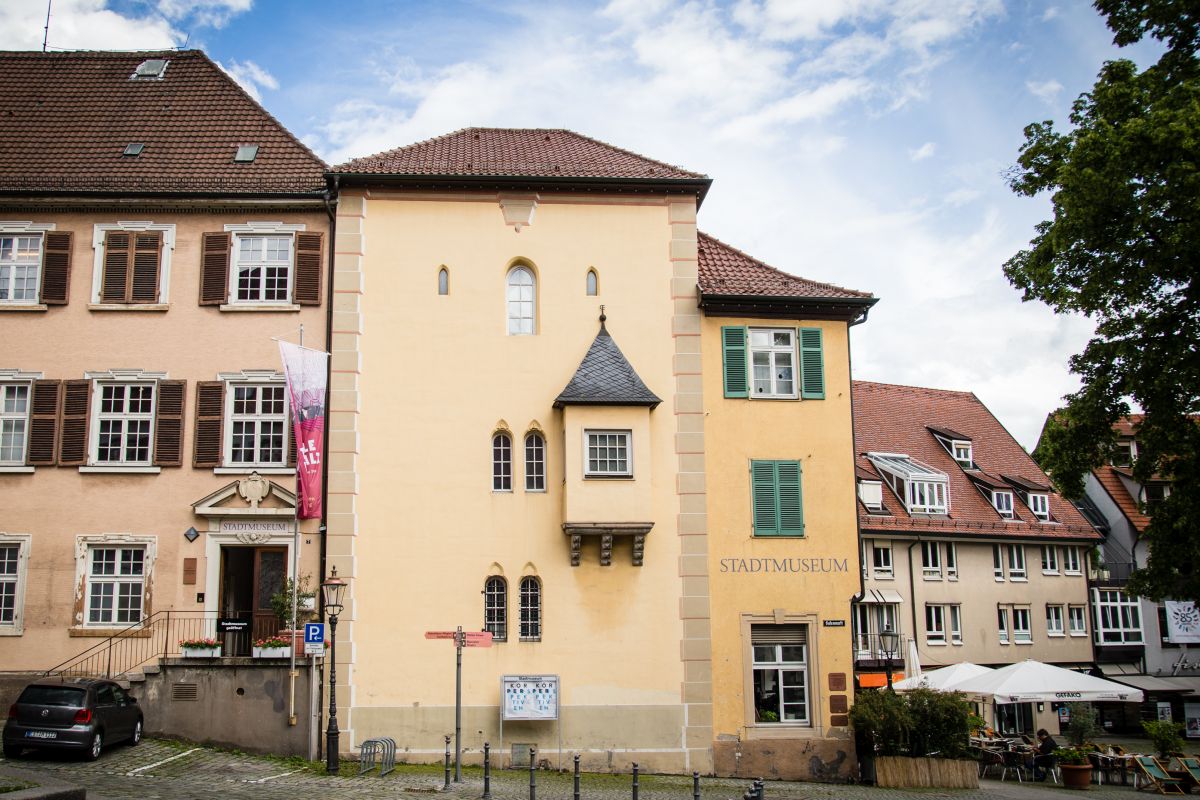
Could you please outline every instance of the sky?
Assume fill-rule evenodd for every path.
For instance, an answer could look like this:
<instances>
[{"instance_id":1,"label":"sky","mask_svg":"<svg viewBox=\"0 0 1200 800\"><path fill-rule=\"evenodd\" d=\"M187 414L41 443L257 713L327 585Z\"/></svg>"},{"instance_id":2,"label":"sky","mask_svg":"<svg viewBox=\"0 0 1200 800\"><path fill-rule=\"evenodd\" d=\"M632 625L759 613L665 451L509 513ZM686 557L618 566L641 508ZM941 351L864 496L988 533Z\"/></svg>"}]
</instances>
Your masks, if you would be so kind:
<instances>
[{"instance_id":1,"label":"sky","mask_svg":"<svg viewBox=\"0 0 1200 800\"><path fill-rule=\"evenodd\" d=\"M1091 87L1103 61L1126 56L1144 65L1158 57L1153 43L1118 50L1100 15L1080 0L615 0L604 2L287 0L53 0L47 41L50 50L202 48L286 126L331 165L471 126L566 128L714 178L699 217L702 230L789 273L874 293L881 300L851 336L855 378L974 392L1025 447L1033 448L1046 415L1079 385L1067 363L1093 332L1089 319L1059 315L1037 302L1024 303L1002 274L1003 263L1029 244L1036 223L1050 215L1049 198L1018 198L1003 177L1017 161L1026 124L1051 119L1064 128L1073 100ZM42 49L46 0L5 0L0 5L0 49Z\"/></svg>"}]
</instances>

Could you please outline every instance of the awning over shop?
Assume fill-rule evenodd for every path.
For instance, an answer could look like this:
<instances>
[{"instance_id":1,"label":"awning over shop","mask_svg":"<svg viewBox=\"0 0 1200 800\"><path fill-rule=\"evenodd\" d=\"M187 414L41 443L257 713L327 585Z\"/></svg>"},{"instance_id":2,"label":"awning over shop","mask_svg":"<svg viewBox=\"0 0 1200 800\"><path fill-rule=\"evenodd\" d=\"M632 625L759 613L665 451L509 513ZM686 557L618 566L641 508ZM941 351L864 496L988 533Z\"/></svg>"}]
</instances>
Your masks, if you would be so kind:
<instances>
[{"instance_id":1,"label":"awning over shop","mask_svg":"<svg viewBox=\"0 0 1200 800\"><path fill-rule=\"evenodd\" d=\"M886 686L886 674L882 673L859 673L858 677L858 681L860 688L881 688ZM895 672L893 675L893 687L897 681L905 679L904 672Z\"/></svg>"},{"instance_id":2,"label":"awning over shop","mask_svg":"<svg viewBox=\"0 0 1200 800\"><path fill-rule=\"evenodd\" d=\"M1200 695L1200 677L1163 677L1158 679L1160 680L1183 689L1192 693Z\"/></svg>"},{"instance_id":3,"label":"awning over shop","mask_svg":"<svg viewBox=\"0 0 1200 800\"><path fill-rule=\"evenodd\" d=\"M1113 674L1109 675L1106 670L1106 678L1144 691L1148 693L1182 693L1192 690L1192 686L1181 686L1174 683L1169 679L1146 675Z\"/></svg>"},{"instance_id":4,"label":"awning over shop","mask_svg":"<svg viewBox=\"0 0 1200 800\"><path fill-rule=\"evenodd\" d=\"M888 604L900 603L904 599L897 591L888 589L867 589L862 593L861 597L855 597L856 601L861 603Z\"/></svg>"}]
</instances>

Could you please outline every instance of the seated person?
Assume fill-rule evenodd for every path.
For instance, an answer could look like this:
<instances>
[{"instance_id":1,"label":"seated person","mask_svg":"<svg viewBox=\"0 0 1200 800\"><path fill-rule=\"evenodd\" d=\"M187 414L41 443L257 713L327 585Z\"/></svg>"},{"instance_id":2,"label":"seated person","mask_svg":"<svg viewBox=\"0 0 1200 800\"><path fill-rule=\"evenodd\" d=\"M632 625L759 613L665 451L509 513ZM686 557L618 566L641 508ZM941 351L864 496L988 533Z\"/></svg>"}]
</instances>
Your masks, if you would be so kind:
<instances>
[{"instance_id":1,"label":"seated person","mask_svg":"<svg viewBox=\"0 0 1200 800\"><path fill-rule=\"evenodd\" d=\"M1047 770L1055 765L1056 759L1053 753L1058 747L1057 743L1050 736L1047 730L1039 729L1036 734L1039 743L1037 747L1033 761L1034 777L1035 781L1044 781L1047 776Z\"/></svg>"}]
</instances>

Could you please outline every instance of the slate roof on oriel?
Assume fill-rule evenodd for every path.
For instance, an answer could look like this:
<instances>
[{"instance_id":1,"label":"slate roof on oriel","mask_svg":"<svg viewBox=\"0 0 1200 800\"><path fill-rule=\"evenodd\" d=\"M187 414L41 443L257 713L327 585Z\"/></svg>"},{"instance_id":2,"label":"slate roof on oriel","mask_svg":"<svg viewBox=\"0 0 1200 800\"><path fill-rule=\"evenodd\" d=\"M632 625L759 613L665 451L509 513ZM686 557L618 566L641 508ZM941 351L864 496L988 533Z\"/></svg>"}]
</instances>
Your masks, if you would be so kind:
<instances>
[{"instance_id":1,"label":"slate roof on oriel","mask_svg":"<svg viewBox=\"0 0 1200 800\"><path fill-rule=\"evenodd\" d=\"M25 193L272 195L307 194L324 192L326 165L200 50L123 52L0 52L0 192ZM140 64L160 60L167 62L160 75L137 76ZM239 146L258 145L252 161L234 161ZM139 154L125 155L128 145L142 144Z\"/></svg>"},{"instance_id":2,"label":"slate roof on oriel","mask_svg":"<svg viewBox=\"0 0 1200 800\"><path fill-rule=\"evenodd\" d=\"M972 474L984 485L1014 488L1012 480L1050 488L1051 482L1031 457L973 393L860 381L853 381L852 388L857 475L881 475L865 454L871 452L906 455L948 476L949 511L947 515L908 514L904 504L883 480L885 514L872 513L858 503L860 524L864 530L997 538L1100 539L1099 535L1074 506L1054 491L1049 492L1050 523L1037 519L1014 491L1014 520L1005 520L976 486ZM976 471L964 469L938 441L930 427L956 431L970 439Z\"/></svg>"},{"instance_id":3,"label":"slate roof on oriel","mask_svg":"<svg viewBox=\"0 0 1200 800\"><path fill-rule=\"evenodd\" d=\"M656 406L662 401L645 384L610 335L606 327L606 316L602 313L600 317L600 329L572 378L554 402L556 409L567 405L599 405Z\"/></svg>"}]
</instances>

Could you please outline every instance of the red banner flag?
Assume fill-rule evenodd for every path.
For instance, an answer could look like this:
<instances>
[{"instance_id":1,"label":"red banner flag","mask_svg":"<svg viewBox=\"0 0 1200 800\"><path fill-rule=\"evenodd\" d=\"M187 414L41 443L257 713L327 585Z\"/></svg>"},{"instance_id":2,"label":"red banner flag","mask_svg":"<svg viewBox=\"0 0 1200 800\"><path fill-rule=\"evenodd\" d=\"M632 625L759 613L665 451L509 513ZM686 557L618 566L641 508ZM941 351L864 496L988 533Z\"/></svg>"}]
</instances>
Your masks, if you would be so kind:
<instances>
[{"instance_id":1,"label":"red banner flag","mask_svg":"<svg viewBox=\"0 0 1200 800\"><path fill-rule=\"evenodd\" d=\"M297 448L297 519L319 518L322 514L322 480L324 469L323 450L328 353L280 341L280 349L289 395L292 420L292 428Z\"/></svg>"}]
</instances>

